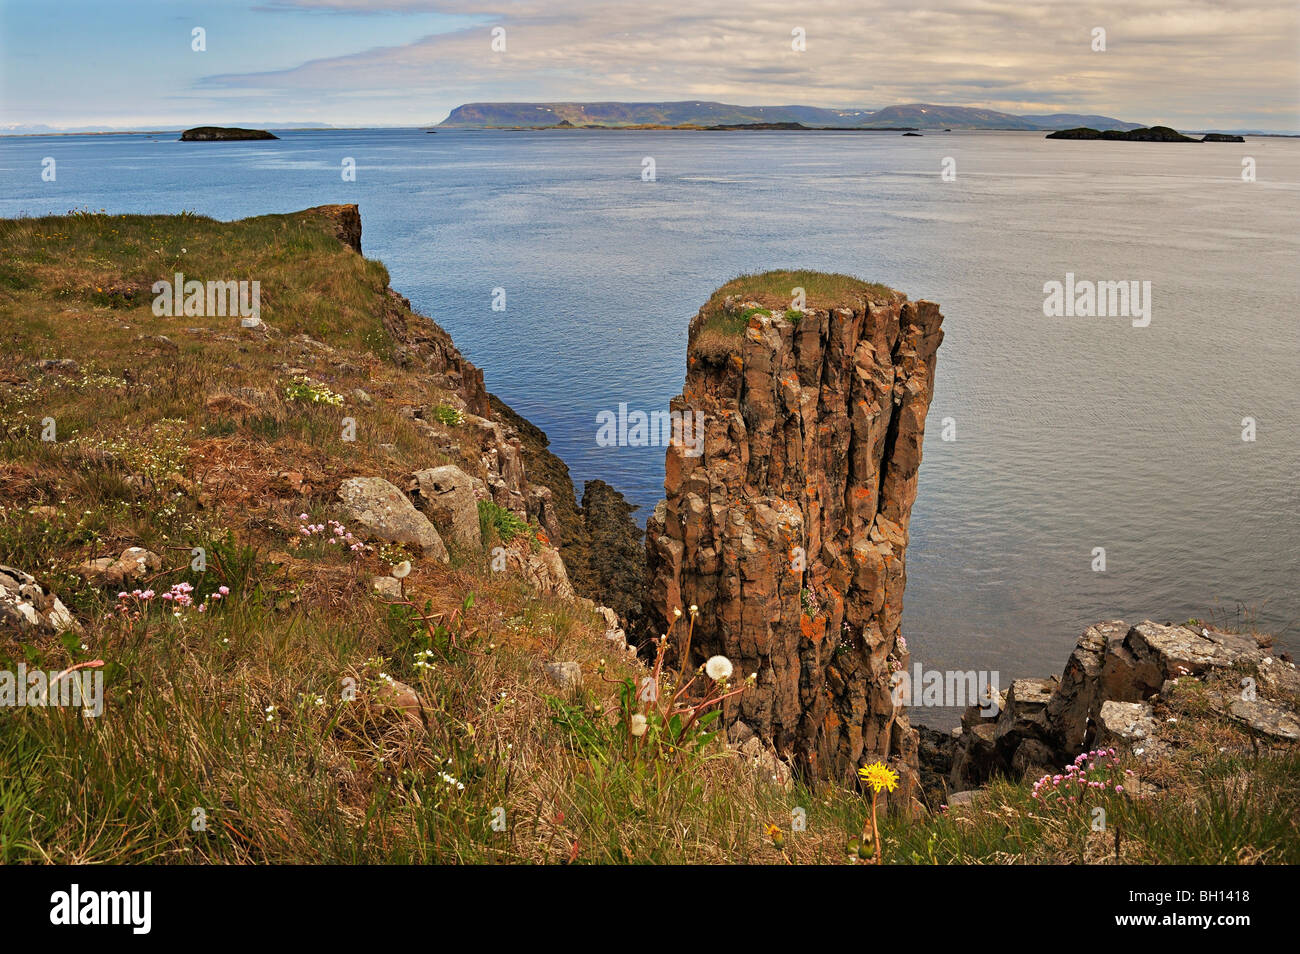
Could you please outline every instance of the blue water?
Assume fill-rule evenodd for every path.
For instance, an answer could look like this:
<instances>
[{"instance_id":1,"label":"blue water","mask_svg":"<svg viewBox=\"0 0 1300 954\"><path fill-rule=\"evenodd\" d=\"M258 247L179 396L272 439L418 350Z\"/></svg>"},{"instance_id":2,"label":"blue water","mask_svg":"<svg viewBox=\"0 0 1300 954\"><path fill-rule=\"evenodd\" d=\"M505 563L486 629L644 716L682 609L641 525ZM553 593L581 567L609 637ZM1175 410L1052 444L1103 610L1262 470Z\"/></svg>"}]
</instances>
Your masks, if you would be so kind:
<instances>
[{"instance_id":1,"label":"blue water","mask_svg":"<svg viewBox=\"0 0 1300 954\"><path fill-rule=\"evenodd\" d=\"M1300 141L1252 137L1245 145L1049 142L1036 133L869 134L636 132L444 132L364 131L283 132L281 142L184 144L160 137L95 136L0 139L1 215L104 208L112 213L193 211L225 219L340 201L361 205L365 253L387 263L395 287L451 332L462 351L485 370L488 387L545 430L577 482L600 476L647 511L662 494L662 448L598 448L594 418L601 409L661 408L682 386L687 322L716 286L740 272L788 266L847 271L941 303L946 329L913 522L904 626L917 661L936 668L999 669L1003 679L1058 672L1082 627L1103 618L1236 617L1241 604L1294 650L1300 613L1300 417L1296 397L1300 365L1300 237ZM1042 285L1068 272L1082 279L1151 281L1154 313L1149 328L1133 328L1128 318L1046 318ZM40 160L57 158L57 182L40 181ZM1241 441L1241 418L1257 420L1257 441ZM1244 156L1256 159L1258 182L1241 181ZM357 181L341 180L343 157L357 160ZM1107 571L1092 571L1093 547L1106 548ZM957 441L939 439L945 417L956 419ZM490 309L495 287L506 289L506 312ZM943 158L956 160L956 181L940 179ZM655 159L656 181L640 179L646 156ZM946 722L951 714L917 712L918 721Z\"/></svg>"}]
</instances>

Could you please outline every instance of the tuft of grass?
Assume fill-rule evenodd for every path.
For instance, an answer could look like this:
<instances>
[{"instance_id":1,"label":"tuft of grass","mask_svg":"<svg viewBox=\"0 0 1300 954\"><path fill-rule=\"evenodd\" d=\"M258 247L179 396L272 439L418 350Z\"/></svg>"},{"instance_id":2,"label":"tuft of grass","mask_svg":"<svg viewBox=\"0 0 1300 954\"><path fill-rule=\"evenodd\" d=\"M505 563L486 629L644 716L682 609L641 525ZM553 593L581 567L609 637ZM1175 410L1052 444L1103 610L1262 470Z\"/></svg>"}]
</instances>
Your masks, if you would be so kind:
<instances>
[{"instance_id":1,"label":"tuft of grass","mask_svg":"<svg viewBox=\"0 0 1300 954\"><path fill-rule=\"evenodd\" d=\"M520 534L531 534L530 524L519 516L489 500L482 500L477 503L482 539L487 540L495 539L507 544Z\"/></svg>"}]
</instances>

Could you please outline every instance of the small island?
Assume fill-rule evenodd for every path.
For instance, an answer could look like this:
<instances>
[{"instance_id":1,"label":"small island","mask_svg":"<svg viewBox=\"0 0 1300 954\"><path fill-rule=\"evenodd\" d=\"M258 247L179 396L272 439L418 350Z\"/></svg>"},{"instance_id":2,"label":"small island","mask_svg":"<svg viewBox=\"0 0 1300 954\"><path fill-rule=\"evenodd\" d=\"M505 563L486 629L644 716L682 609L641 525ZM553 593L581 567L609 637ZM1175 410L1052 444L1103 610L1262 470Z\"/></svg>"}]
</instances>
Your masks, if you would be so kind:
<instances>
[{"instance_id":1,"label":"small island","mask_svg":"<svg viewBox=\"0 0 1300 954\"><path fill-rule=\"evenodd\" d=\"M262 140L275 140L279 138L268 131L229 127L202 126L185 130L181 135L180 141L184 142L205 141L239 141Z\"/></svg>"},{"instance_id":2,"label":"small island","mask_svg":"<svg viewBox=\"0 0 1300 954\"><path fill-rule=\"evenodd\" d=\"M1150 142L1245 142L1244 138L1237 135L1207 133L1202 139L1186 136L1169 127L1161 126L1124 130L1109 130L1101 131L1088 127L1078 127L1056 131L1048 134L1045 138L1050 139L1131 141Z\"/></svg>"}]
</instances>

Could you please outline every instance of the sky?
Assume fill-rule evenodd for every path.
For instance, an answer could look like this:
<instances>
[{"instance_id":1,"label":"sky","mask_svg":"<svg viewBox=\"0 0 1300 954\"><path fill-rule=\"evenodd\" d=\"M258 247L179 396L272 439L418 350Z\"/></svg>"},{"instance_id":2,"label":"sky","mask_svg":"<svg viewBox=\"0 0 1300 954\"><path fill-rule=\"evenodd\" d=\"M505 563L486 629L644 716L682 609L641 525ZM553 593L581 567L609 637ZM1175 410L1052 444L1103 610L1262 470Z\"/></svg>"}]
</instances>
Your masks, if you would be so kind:
<instances>
[{"instance_id":1,"label":"sky","mask_svg":"<svg viewBox=\"0 0 1300 954\"><path fill-rule=\"evenodd\" d=\"M620 2L609 0L274 0L207 2L180 0L0 0L0 129L35 126L149 128L220 124L320 123L337 126L420 125L441 121L454 106L473 101L713 100L744 105L805 105L869 108L916 102L978 106L1015 113L1083 112L1186 129L1253 129L1300 132L1300 5L1293 0L930 0L916 5L903 0ZM1094 50L1094 29L1105 30L1105 50ZM794 30L803 30L805 50L791 49ZM493 50L493 30L504 30L504 50ZM195 28L202 28L206 49L193 50Z\"/></svg>"}]
</instances>

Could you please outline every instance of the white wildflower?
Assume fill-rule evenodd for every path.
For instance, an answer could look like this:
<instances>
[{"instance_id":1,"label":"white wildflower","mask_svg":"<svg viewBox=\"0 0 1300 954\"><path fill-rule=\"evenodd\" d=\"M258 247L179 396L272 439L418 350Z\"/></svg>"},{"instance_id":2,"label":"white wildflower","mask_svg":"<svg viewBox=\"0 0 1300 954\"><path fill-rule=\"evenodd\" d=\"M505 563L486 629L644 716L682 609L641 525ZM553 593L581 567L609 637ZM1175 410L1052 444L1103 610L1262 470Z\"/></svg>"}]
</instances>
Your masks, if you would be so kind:
<instances>
[{"instance_id":1,"label":"white wildflower","mask_svg":"<svg viewBox=\"0 0 1300 954\"><path fill-rule=\"evenodd\" d=\"M730 678L733 672L733 668L732 664L728 658L724 656L718 655L710 658L705 664L705 671L709 678L715 681L721 681Z\"/></svg>"}]
</instances>

